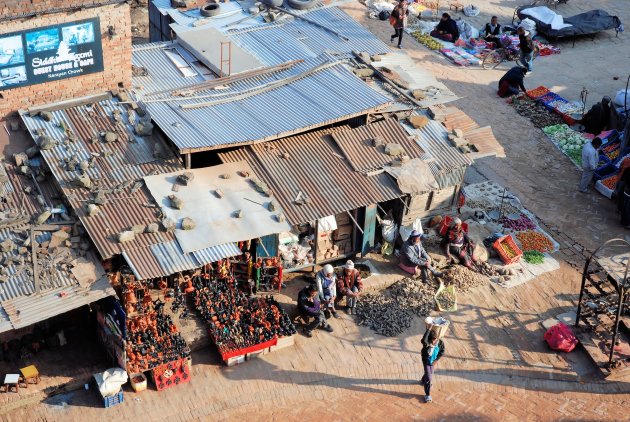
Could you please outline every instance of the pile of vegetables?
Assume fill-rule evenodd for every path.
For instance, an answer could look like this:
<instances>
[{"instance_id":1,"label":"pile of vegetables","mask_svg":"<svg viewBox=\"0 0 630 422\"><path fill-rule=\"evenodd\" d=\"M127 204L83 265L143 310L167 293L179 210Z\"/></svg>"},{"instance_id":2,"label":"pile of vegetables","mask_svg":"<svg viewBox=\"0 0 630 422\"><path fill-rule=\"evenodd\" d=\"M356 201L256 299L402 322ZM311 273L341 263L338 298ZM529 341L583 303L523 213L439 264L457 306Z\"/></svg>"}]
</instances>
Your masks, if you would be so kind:
<instances>
[{"instance_id":1,"label":"pile of vegetables","mask_svg":"<svg viewBox=\"0 0 630 422\"><path fill-rule=\"evenodd\" d=\"M544 261L544 254L538 251L534 250L524 251L523 256L524 260L528 263L533 264L542 264Z\"/></svg>"},{"instance_id":2,"label":"pile of vegetables","mask_svg":"<svg viewBox=\"0 0 630 422\"><path fill-rule=\"evenodd\" d=\"M534 231L524 231L516 234L517 239L518 239L522 246L523 250L532 251L537 251L542 253L551 251L554 249L554 245L548 237L541 233Z\"/></svg>"},{"instance_id":3,"label":"pile of vegetables","mask_svg":"<svg viewBox=\"0 0 630 422\"><path fill-rule=\"evenodd\" d=\"M581 161L582 147L589 141L579 133L573 130L565 124L555 125L543 128L543 131L573 162L579 166L581 166Z\"/></svg>"},{"instance_id":4,"label":"pile of vegetables","mask_svg":"<svg viewBox=\"0 0 630 422\"><path fill-rule=\"evenodd\" d=\"M513 219L506 217L502 217L499 222L504 228L511 229L516 231L535 230L536 226L526 215L521 214L518 219Z\"/></svg>"},{"instance_id":5,"label":"pile of vegetables","mask_svg":"<svg viewBox=\"0 0 630 422\"><path fill-rule=\"evenodd\" d=\"M430 49L435 51L443 48L444 46L443 44L436 40L428 34L418 31L411 34L416 40Z\"/></svg>"},{"instance_id":6,"label":"pile of vegetables","mask_svg":"<svg viewBox=\"0 0 630 422\"><path fill-rule=\"evenodd\" d=\"M531 120L534 125L539 128L543 128L547 126L559 124L562 122L562 118L558 114L550 112L544 105L525 96L520 97L518 96L512 96L510 103L513 106L517 113Z\"/></svg>"},{"instance_id":7,"label":"pile of vegetables","mask_svg":"<svg viewBox=\"0 0 630 422\"><path fill-rule=\"evenodd\" d=\"M604 186L605 186L609 189L614 190L618 181L619 181L619 175L613 175L613 176L606 178L601 181Z\"/></svg>"}]
</instances>

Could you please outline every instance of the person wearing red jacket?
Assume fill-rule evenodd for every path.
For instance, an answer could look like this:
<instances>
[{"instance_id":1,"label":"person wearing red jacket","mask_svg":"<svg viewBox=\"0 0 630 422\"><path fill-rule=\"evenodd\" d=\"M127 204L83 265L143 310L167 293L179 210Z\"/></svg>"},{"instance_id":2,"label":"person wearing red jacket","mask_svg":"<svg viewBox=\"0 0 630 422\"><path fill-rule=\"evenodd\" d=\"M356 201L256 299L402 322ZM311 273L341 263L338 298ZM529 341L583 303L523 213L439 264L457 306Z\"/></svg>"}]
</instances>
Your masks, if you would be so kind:
<instances>
[{"instance_id":1,"label":"person wearing red jacket","mask_svg":"<svg viewBox=\"0 0 630 422\"><path fill-rule=\"evenodd\" d=\"M356 268L355 270L353 261L348 260L345 265L342 274L337 279L337 288L338 300L345 296L346 300L347 312L350 316L355 312L354 307L356 306L357 300L363 289L363 285L360 273Z\"/></svg>"}]
</instances>

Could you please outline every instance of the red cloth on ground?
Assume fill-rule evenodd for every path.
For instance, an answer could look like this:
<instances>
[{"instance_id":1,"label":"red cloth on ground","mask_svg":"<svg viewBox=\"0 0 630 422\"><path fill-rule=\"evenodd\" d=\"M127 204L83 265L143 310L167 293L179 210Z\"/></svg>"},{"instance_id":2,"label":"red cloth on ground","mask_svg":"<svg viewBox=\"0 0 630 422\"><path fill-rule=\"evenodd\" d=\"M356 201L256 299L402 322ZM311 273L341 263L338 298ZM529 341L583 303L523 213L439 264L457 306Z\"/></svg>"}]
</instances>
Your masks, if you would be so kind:
<instances>
[{"instance_id":1,"label":"red cloth on ground","mask_svg":"<svg viewBox=\"0 0 630 422\"><path fill-rule=\"evenodd\" d=\"M551 349L567 352L571 352L579 342L569 327L563 323L560 323L550 328L543 337Z\"/></svg>"}]
</instances>

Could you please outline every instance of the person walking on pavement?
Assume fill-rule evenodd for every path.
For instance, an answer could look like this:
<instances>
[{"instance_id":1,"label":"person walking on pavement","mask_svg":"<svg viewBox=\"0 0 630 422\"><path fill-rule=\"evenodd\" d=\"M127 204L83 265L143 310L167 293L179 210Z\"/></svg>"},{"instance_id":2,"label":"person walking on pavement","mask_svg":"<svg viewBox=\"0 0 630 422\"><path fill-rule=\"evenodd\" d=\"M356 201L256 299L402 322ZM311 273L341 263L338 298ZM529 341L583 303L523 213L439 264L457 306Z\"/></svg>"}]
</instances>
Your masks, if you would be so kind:
<instances>
[{"instance_id":1,"label":"person walking on pavement","mask_svg":"<svg viewBox=\"0 0 630 422\"><path fill-rule=\"evenodd\" d=\"M527 72L531 72L533 69L533 61L534 43L528 30L527 32L523 26L518 26L517 32L519 39L520 57L520 61L523 66L527 69Z\"/></svg>"},{"instance_id":2,"label":"person walking on pavement","mask_svg":"<svg viewBox=\"0 0 630 422\"><path fill-rule=\"evenodd\" d=\"M318 290L316 286L311 284L301 290L298 295L298 309L300 313L307 321L311 318L315 319L306 325L303 331L305 336L312 337L312 332L315 328L320 327L329 332L333 332L333 328L328 324L324 313L321 309L321 304L319 298Z\"/></svg>"},{"instance_id":3,"label":"person walking on pavement","mask_svg":"<svg viewBox=\"0 0 630 422\"><path fill-rule=\"evenodd\" d=\"M435 331L431 330L432 325L428 324L426 331L422 339L422 345L421 356L423 364L424 374L421 380L424 390L426 403L432 403L432 398L430 394L434 372L435 365L445 352L444 342L440 339Z\"/></svg>"},{"instance_id":4,"label":"person walking on pavement","mask_svg":"<svg viewBox=\"0 0 630 422\"><path fill-rule=\"evenodd\" d=\"M338 301L340 301L342 297L346 297L347 314L351 315L355 312L354 307L356 306L357 300L363 289L363 285L360 273L357 269L355 269L353 261L348 260L345 265L342 274L337 280L337 287Z\"/></svg>"},{"instance_id":5,"label":"person walking on pavement","mask_svg":"<svg viewBox=\"0 0 630 422\"><path fill-rule=\"evenodd\" d=\"M316 283L319 294L319 298L325 310L329 310L334 318L339 318L335 308L335 300L337 295L336 288L336 277L332 265L327 264L316 274Z\"/></svg>"},{"instance_id":6,"label":"person walking on pavement","mask_svg":"<svg viewBox=\"0 0 630 422\"><path fill-rule=\"evenodd\" d=\"M395 38L398 37L398 42L397 46L400 50L402 41L404 29L407 25L407 16L409 15L408 4L407 0L399 0L399 2L392 11L390 17L390 23L394 28L395 32L390 38L390 42L394 42Z\"/></svg>"},{"instance_id":7,"label":"person walking on pavement","mask_svg":"<svg viewBox=\"0 0 630 422\"><path fill-rule=\"evenodd\" d=\"M582 168L583 170L580 182L579 189L580 193L585 193L588 191L588 187L594 175L594 171L597 169L599 161L599 154L598 149L602 146L602 141L598 136L590 142L584 145L582 151Z\"/></svg>"}]
</instances>

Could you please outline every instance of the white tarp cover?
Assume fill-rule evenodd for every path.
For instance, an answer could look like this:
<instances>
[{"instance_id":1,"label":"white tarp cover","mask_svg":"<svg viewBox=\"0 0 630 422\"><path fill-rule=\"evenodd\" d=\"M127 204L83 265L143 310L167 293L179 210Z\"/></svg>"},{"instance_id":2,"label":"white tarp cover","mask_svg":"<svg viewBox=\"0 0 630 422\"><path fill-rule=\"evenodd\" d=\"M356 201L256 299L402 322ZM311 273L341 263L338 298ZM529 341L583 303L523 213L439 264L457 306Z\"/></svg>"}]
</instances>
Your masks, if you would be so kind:
<instances>
[{"instance_id":1,"label":"white tarp cover","mask_svg":"<svg viewBox=\"0 0 630 422\"><path fill-rule=\"evenodd\" d=\"M185 254L214 246L253 239L290 230L290 225L286 221L278 222L277 215L284 214L276 200L276 208L273 212L268 209L273 198L255 190L252 180L258 179L249 165L243 161L203 168L181 171L145 177L145 182L151 194L163 211L165 215L177 224L175 235ZM187 172L193 173L194 177L186 187L176 183L177 176ZM181 220L186 217L192 218L195 223L195 228L191 230L181 230ZM168 196L174 195L183 201L183 209L174 209ZM239 209L242 213L241 218L234 216ZM216 192L218 188L223 193L221 198ZM173 186L177 186L177 191L173 191Z\"/></svg>"},{"instance_id":2,"label":"white tarp cover","mask_svg":"<svg viewBox=\"0 0 630 422\"><path fill-rule=\"evenodd\" d=\"M544 23L551 25L551 29L558 30L565 28L573 26L565 23L563 17L547 7L543 6L535 6L537 7L528 8L521 11L522 14L525 14L533 17Z\"/></svg>"},{"instance_id":3,"label":"white tarp cover","mask_svg":"<svg viewBox=\"0 0 630 422\"><path fill-rule=\"evenodd\" d=\"M420 159L415 158L410 160L400 167L384 167L384 170L396 178L399 188L403 193L410 194L419 194L439 189L439 185L434 177L428 164Z\"/></svg>"},{"instance_id":4,"label":"white tarp cover","mask_svg":"<svg viewBox=\"0 0 630 422\"><path fill-rule=\"evenodd\" d=\"M111 368L101 373L97 373L93 375L102 397L109 397L118 393L123 385L128 381L128 376L126 371L121 368Z\"/></svg>"}]
</instances>

